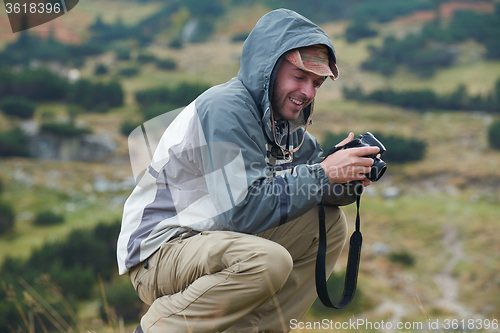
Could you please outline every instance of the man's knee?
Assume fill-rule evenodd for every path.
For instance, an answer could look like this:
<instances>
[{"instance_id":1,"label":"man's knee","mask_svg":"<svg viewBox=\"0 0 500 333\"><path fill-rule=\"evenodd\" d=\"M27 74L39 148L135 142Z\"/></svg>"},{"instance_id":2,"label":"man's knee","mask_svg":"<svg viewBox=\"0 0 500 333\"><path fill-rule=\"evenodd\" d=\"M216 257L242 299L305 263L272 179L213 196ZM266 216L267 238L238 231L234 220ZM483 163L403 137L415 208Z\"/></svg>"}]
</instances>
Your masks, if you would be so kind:
<instances>
[{"instance_id":1,"label":"man's knee","mask_svg":"<svg viewBox=\"0 0 500 333\"><path fill-rule=\"evenodd\" d=\"M266 280L266 284L270 287L272 287L271 291L273 294L279 290L280 290L287 280L293 268L293 260L289 252L282 246L277 243L271 241L272 245L269 247L269 251L266 257L266 263L265 261L266 269L264 275Z\"/></svg>"},{"instance_id":2,"label":"man's knee","mask_svg":"<svg viewBox=\"0 0 500 333\"><path fill-rule=\"evenodd\" d=\"M291 273L293 266L293 261L289 252L282 246L275 242L258 237L254 237L252 244L246 250L246 258L241 261L239 265L238 274L241 274L247 284L248 288L254 291L259 298L269 298L282 288Z\"/></svg>"}]
</instances>

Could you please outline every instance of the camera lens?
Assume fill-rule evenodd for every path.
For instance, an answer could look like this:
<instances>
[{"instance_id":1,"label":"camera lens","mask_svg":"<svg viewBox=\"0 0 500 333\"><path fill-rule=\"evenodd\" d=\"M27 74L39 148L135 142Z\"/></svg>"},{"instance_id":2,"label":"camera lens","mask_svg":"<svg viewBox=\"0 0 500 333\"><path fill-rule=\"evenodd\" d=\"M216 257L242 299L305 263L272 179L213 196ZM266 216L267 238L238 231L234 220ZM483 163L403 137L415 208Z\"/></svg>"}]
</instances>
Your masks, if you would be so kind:
<instances>
[{"instance_id":1,"label":"camera lens","mask_svg":"<svg viewBox=\"0 0 500 333\"><path fill-rule=\"evenodd\" d=\"M385 172L387 168L387 167L386 163L382 160L378 158L374 158L374 162L371 168L371 172L366 177L372 181L377 181L382 177Z\"/></svg>"}]
</instances>

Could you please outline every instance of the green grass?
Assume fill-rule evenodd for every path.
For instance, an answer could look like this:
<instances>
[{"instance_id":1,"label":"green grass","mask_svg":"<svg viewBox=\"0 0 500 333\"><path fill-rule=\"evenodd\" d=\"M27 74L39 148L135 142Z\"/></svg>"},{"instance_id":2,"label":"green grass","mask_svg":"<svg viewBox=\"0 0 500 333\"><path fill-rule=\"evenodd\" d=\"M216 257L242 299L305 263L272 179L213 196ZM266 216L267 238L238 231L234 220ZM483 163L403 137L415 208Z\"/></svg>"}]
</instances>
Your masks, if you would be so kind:
<instances>
[{"instance_id":1,"label":"green grass","mask_svg":"<svg viewBox=\"0 0 500 333\"><path fill-rule=\"evenodd\" d=\"M376 196L363 196L361 203L361 229L364 237L359 284L367 298L379 302L385 299L393 299L410 307L413 318L424 317L412 299L417 296L422 301L425 309L430 310L441 296L436 288L434 280L449 260L449 254L443 242L448 226L456 227L458 234L457 239L460 243L464 254L453 272L459 292L459 300L470 307L470 311L483 311L485 307L491 308L489 314L498 316L499 302L497 298L490 296L491 291L496 294L500 289L494 275L500 264L500 257L488 255L499 250L496 239L500 231L497 221L500 211L498 203L485 200L473 201L466 194L450 197L438 193L434 194L409 195L404 192L400 197L391 200L381 198L380 194ZM386 255L373 255L370 247L379 242L389 245L393 251L404 251L410 253L415 259L414 267L406 267L390 262ZM344 207L352 233L355 216L355 205ZM402 280L395 286L398 276L412 276L410 282ZM345 269L344 257L338 265L341 270ZM394 292L394 287L400 292ZM385 182L382 178L381 185Z\"/></svg>"},{"instance_id":2,"label":"green grass","mask_svg":"<svg viewBox=\"0 0 500 333\"><path fill-rule=\"evenodd\" d=\"M14 206L16 214L15 226L12 233L0 236L0 263L8 255L16 257L20 256L26 258L34 248L38 247L47 241L52 241L64 238L71 230L80 228L85 229L90 228L101 222L112 222L120 219L123 206L117 202L124 200L130 191L98 193L94 191L94 181L99 177L105 178L109 181L121 182L128 177L128 164L121 170L114 169L110 166L79 162L66 162L23 159L0 160L1 175L4 182L4 189L0 199ZM41 227L33 225L33 220L37 213L48 209L65 216L65 222L60 225Z\"/></svg>"},{"instance_id":3,"label":"green grass","mask_svg":"<svg viewBox=\"0 0 500 333\"><path fill-rule=\"evenodd\" d=\"M22 184L13 184L3 195L4 200L16 207L17 219L13 231L9 234L1 236L0 249L0 264L8 256L27 258L35 248L40 247L43 243L62 239L74 229L89 229L101 222L112 222L121 218L122 206L111 205L107 196L97 196L93 194L85 196L83 194L70 196L60 191L37 186L28 187ZM65 219L64 223L52 226L41 227L33 224L33 220L37 213L48 208L62 214Z\"/></svg>"}]
</instances>

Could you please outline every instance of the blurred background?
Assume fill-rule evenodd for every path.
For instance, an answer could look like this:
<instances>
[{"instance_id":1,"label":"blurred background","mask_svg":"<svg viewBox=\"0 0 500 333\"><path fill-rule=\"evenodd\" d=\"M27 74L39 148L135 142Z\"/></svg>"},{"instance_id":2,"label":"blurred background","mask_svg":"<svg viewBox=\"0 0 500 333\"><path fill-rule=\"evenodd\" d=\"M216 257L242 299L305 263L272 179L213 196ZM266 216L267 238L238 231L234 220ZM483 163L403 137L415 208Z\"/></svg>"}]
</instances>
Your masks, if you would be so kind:
<instances>
[{"instance_id":1,"label":"blurred background","mask_svg":"<svg viewBox=\"0 0 500 333\"><path fill-rule=\"evenodd\" d=\"M338 82L327 81L318 93L311 132L326 149L341 141L351 130L357 135L371 130L387 147L388 171L380 182L368 187L362 200L361 215L364 240L357 294L353 303L343 311L331 311L316 303L302 321L365 319L375 322L424 322L439 319L479 319L500 320L500 204L500 1L391 0L311 0L307 1L257 0L111 1L81 0L74 9L54 21L13 35L5 10L0 12L0 332L132 332L145 309L126 276L117 275L115 251L123 205L134 186L127 145L127 136L140 123L187 104L207 88L236 77L243 42L259 18L271 9L283 7L295 10L321 26L335 44L340 74ZM342 291L346 257L344 252L328 284L337 296ZM352 231L355 214L354 206L344 207Z\"/></svg>"}]
</instances>

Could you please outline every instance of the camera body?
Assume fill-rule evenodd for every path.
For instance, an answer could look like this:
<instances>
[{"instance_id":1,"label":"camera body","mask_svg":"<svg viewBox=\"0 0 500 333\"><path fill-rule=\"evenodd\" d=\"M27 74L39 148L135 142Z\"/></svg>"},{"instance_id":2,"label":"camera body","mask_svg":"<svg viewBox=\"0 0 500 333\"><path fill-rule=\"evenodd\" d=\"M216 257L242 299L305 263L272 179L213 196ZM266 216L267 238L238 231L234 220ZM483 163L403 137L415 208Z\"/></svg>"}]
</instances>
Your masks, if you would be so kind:
<instances>
[{"instance_id":1,"label":"camera body","mask_svg":"<svg viewBox=\"0 0 500 333\"><path fill-rule=\"evenodd\" d=\"M378 181L382 177L386 170L387 166L385 162L376 155L380 154L383 155L386 151L385 147L371 132L366 132L366 133L357 137L352 141L346 144L343 148L347 148L366 147L375 146L380 149L379 153L365 156L363 157L368 157L374 160L370 173L366 174L367 178L372 181Z\"/></svg>"}]
</instances>

